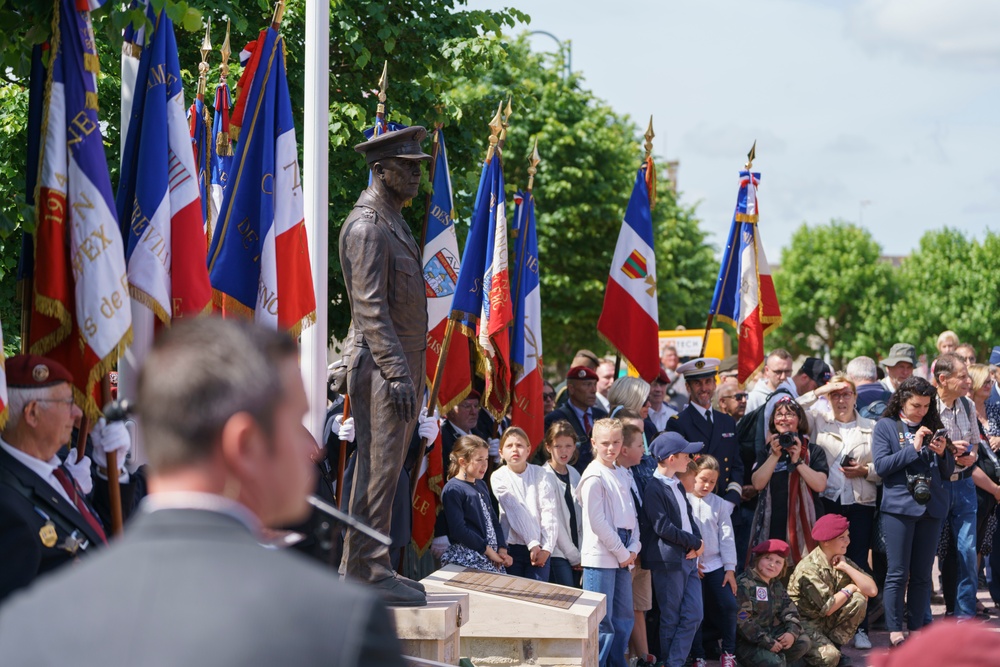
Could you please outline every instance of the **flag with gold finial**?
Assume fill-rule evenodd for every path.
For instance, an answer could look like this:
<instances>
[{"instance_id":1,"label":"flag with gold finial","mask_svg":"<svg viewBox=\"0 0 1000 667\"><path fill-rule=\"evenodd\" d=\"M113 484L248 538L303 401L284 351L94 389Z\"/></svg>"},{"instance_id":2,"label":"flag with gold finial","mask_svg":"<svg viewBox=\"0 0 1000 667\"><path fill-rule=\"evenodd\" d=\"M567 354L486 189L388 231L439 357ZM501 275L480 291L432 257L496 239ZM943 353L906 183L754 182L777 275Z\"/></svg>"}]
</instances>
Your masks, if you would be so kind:
<instances>
[{"instance_id":1,"label":"flag with gold finial","mask_svg":"<svg viewBox=\"0 0 1000 667\"><path fill-rule=\"evenodd\" d=\"M118 225L97 110L97 79L99 64L89 9L102 3L59 0L53 13L49 66L46 74L45 99L40 135L42 143L35 205L34 266L34 282L27 351L47 356L65 365L74 377L74 393L78 403L89 416L95 419L101 411L95 397L101 378L112 368L132 336L124 246Z\"/></svg>"},{"instance_id":2,"label":"flag with gold finial","mask_svg":"<svg viewBox=\"0 0 1000 667\"><path fill-rule=\"evenodd\" d=\"M755 154L755 143L749 154L746 169L739 173L739 186L736 206L711 306L711 313L736 328L738 335L738 380L741 385L764 363L764 336L781 323L781 314L769 265L766 258L758 227L759 213L757 191L761 174L750 170Z\"/></svg>"}]
</instances>

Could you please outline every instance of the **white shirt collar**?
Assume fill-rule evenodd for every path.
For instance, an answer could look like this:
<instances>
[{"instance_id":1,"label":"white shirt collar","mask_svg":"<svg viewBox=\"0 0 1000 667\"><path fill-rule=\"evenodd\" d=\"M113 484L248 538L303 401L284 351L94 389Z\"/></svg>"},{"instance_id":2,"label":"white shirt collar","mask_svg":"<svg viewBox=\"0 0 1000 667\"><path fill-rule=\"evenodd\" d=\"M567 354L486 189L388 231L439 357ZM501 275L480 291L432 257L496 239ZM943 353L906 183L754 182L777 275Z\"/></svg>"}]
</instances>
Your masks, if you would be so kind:
<instances>
[{"instance_id":1,"label":"white shirt collar","mask_svg":"<svg viewBox=\"0 0 1000 667\"><path fill-rule=\"evenodd\" d=\"M692 401L690 404L692 406L698 411L700 415L704 418L706 414L713 408L705 408L696 403Z\"/></svg>"},{"instance_id":2,"label":"white shirt collar","mask_svg":"<svg viewBox=\"0 0 1000 667\"><path fill-rule=\"evenodd\" d=\"M65 489L55 476L53 472L62 465L58 456L53 456L49 461L44 461L21 451L5 441L0 440L0 447L6 452L46 482L73 506L73 501Z\"/></svg>"}]
</instances>

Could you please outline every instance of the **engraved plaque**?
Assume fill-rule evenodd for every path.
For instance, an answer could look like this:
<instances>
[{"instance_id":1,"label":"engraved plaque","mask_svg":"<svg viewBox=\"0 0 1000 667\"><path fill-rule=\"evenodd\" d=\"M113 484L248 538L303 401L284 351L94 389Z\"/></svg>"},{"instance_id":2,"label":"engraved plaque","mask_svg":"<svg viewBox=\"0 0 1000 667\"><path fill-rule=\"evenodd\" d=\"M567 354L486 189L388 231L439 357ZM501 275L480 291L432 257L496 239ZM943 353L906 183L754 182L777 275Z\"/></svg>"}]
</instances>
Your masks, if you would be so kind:
<instances>
[{"instance_id":1,"label":"engraved plaque","mask_svg":"<svg viewBox=\"0 0 1000 667\"><path fill-rule=\"evenodd\" d=\"M478 591L557 608L568 609L581 597L582 592L578 590L510 575L495 574L467 568L450 579L441 583L459 588Z\"/></svg>"}]
</instances>

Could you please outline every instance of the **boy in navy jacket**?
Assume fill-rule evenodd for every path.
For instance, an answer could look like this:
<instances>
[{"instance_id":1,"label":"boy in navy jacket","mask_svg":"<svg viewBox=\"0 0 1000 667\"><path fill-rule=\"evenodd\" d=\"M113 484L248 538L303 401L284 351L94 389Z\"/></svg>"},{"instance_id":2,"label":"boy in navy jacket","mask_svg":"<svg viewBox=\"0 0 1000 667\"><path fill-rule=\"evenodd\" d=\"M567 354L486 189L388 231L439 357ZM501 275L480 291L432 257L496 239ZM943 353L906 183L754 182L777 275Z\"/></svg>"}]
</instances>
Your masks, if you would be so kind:
<instances>
[{"instance_id":1,"label":"boy in navy jacket","mask_svg":"<svg viewBox=\"0 0 1000 667\"><path fill-rule=\"evenodd\" d=\"M683 486L675 474L685 471L692 455L703 448L703 443L690 443L676 432L665 432L657 437L649 448L658 462L654 479L646 486L642 506L645 535L641 536L643 565L651 571L653 586L660 612L660 653L668 667L680 667L684 664L703 614L702 593L696 560L703 550L703 543Z\"/></svg>"}]
</instances>

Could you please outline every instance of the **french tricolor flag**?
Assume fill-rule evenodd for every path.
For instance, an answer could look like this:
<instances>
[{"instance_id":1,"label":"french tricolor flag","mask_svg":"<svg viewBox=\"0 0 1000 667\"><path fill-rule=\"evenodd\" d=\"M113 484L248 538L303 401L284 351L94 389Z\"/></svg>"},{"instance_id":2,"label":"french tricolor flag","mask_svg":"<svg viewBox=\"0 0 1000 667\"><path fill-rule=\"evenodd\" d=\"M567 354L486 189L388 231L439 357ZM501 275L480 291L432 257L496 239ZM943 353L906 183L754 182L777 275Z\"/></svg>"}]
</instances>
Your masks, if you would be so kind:
<instances>
[{"instance_id":1,"label":"french tricolor flag","mask_svg":"<svg viewBox=\"0 0 1000 667\"><path fill-rule=\"evenodd\" d=\"M541 305L537 240L535 226L534 198L530 191L516 193L514 281L515 279L513 336L511 346L511 362L514 378L512 424L525 430L532 447L537 447L544 438L544 415L543 402Z\"/></svg>"},{"instance_id":2,"label":"french tricolor flag","mask_svg":"<svg viewBox=\"0 0 1000 667\"><path fill-rule=\"evenodd\" d=\"M651 160L646 160L638 171L619 235L607 284L603 308L598 323L598 331L637 371L644 380L651 382L660 372L658 345L658 312L655 257L653 246L653 230L650 201L646 177L647 171L653 168Z\"/></svg>"},{"instance_id":3,"label":"french tricolor flag","mask_svg":"<svg viewBox=\"0 0 1000 667\"><path fill-rule=\"evenodd\" d=\"M305 226L302 182L298 164L296 137L285 69L285 44L282 36L271 27L260 32L254 57L259 64L245 95L247 115L243 117L237 145L208 259L214 301L224 316L241 315L267 326L297 335L315 320L315 300Z\"/></svg>"},{"instance_id":4,"label":"french tricolor flag","mask_svg":"<svg viewBox=\"0 0 1000 667\"><path fill-rule=\"evenodd\" d=\"M201 194L185 109L179 63L172 22L164 12L151 16L155 30L140 58L128 135L126 139L116 205L126 246L129 289L133 302L133 318L168 325L175 318L198 315L210 309L211 293L205 261L206 245ZM136 339L134 349L150 344ZM141 331L153 331L140 326Z\"/></svg>"},{"instance_id":5,"label":"french tricolor flag","mask_svg":"<svg viewBox=\"0 0 1000 667\"><path fill-rule=\"evenodd\" d=\"M760 174L741 170L737 203L710 311L737 329L738 335L738 381L742 385L751 374L762 366L764 359L764 336L781 322L781 315L769 265L765 255L758 228L759 215L757 195Z\"/></svg>"}]
</instances>

